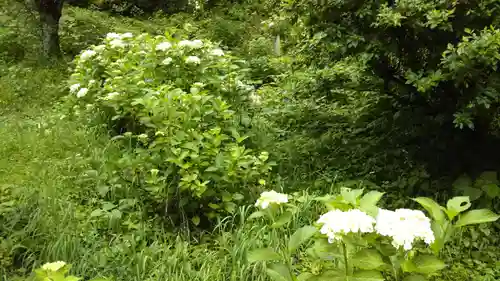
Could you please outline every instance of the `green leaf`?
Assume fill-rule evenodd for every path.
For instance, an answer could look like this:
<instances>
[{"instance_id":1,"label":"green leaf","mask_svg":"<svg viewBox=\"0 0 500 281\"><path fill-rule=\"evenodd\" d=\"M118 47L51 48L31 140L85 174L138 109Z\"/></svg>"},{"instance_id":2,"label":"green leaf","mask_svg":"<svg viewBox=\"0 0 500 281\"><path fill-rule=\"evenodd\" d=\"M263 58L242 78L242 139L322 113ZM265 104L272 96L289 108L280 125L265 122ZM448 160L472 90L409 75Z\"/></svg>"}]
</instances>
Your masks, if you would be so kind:
<instances>
[{"instance_id":1,"label":"green leaf","mask_svg":"<svg viewBox=\"0 0 500 281\"><path fill-rule=\"evenodd\" d=\"M376 191L371 191L367 193L361 198L359 206L361 207L359 209L372 216L376 216L378 211L377 202L381 199L384 194L384 193Z\"/></svg>"},{"instance_id":2,"label":"green leaf","mask_svg":"<svg viewBox=\"0 0 500 281\"><path fill-rule=\"evenodd\" d=\"M441 206L433 200L429 198L425 197L419 197L414 199L412 199L421 205L436 221L441 222L445 219L445 217Z\"/></svg>"},{"instance_id":3,"label":"green leaf","mask_svg":"<svg viewBox=\"0 0 500 281\"><path fill-rule=\"evenodd\" d=\"M308 272L305 272L301 273L298 277L297 275L297 280L300 281L306 281L310 279L315 277L316 276L311 273Z\"/></svg>"},{"instance_id":4,"label":"green leaf","mask_svg":"<svg viewBox=\"0 0 500 281\"><path fill-rule=\"evenodd\" d=\"M471 201L473 201L479 199L483 193L484 192L480 189L472 187L466 187L465 189L464 187L463 194L464 196L468 196Z\"/></svg>"},{"instance_id":5,"label":"green leaf","mask_svg":"<svg viewBox=\"0 0 500 281\"><path fill-rule=\"evenodd\" d=\"M430 274L438 271L441 270L446 267L445 263L433 255L419 255L412 261L415 265L415 272L426 274Z\"/></svg>"},{"instance_id":6,"label":"green leaf","mask_svg":"<svg viewBox=\"0 0 500 281\"><path fill-rule=\"evenodd\" d=\"M268 248L260 248L262 249L257 249L252 251L248 253L247 258L250 263L254 262L263 261L270 261L277 260L281 259L280 255L273 251L272 249Z\"/></svg>"},{"instance_id":7,"label":"green leaf","mask_svg":"<svg viewBox=\"0 0 500 281\"><path fill-rule=\"evenodd\" d=\"M200 220L199 216L193 216L195 217L191 217L193 218L191 219L194 225L197 226L199 225L200 221Z\"/></svg>"},{"instance_id":8,"label":"green leaf","mask_svg":"<svg viewBox=\"0 0 500 281\"><path fill-rule=\"evenodd\" d=\"M403 280L404 281L426 281L427 279L422 275L408 275L410 276L406 276Z\"/></svg>"},{"instance_id":9,"label":"green leaf","mask_svg":"<svg viewBox=\"0 0 500 281\"><path fill-rule=\"evenodd\" d=\"M457 215L471 207L471 205L469 197L464 196L460 196L458 197L454 197L447 202L447 208L446 212L450 220L452 220Z\"/></svg>"},{"instance_id":10,"label":"green leaf","mask_svg":"<svg viewBox=\"0 0 500 281\"><path fill-rule=\"evenodd\" d=\"M476 210L472 210L460 216L458 220L455 225L456 227L460 227L473 224L487 223L497 221L500 217L500 216L490 210L486 209L480 209Z\"/></svg>"},{"instance_id":11,"label":"green leaf","mask_svg":"<svg viewBox=\"0 0 500 281\"><path fill-rule=\"evenodd\" d=\"M356 271L351 278L350 278L346 280L353 281L383 281L385 280L381 273L381 272L373 270L362 270L360 271Z\"/></svg>"},{"instance_id":12,"label":"green leaf","mask_svg":"<svg viewBox=\"0 0 500 281\"><path fill-rule=\"evenodd\" d=\"M341 192L341 194L344 200L353 206L358 206L358 200L361 195L362 195L364 190L362 189L343 189Z\"/></svg>"},{"instance_id":13,"label":"green leaf","mask_svg":"<svg viewBox=\"0 0 500 281\"><path fill-rule=\"evenodd\" d=\"M290 222L293 216L294 215L290 212L286 211L271 225L271 227L276 228L280 227Z\"/></svg>"},{"instance_id":14,"label":"green leaf","mask_svg":"<svg viewBox=\"0 0 500 281\"><path fill-rule=\"evenodd\" d=\"M467 188L470 188L472 185L472 181L470 177L466 175L463 175L459 177L453 182L452 187L456 190L463 191Z\"/></svg>"},{"instance_id":15,"label":"green leaf","mask_svg":"<svg viewBox=\"0 0 500 281\"><path fill-rule=\"evenodd\" d=\"M301 228L300 228L290 237L288 245L289 252L292 253L296 250L304 243L308 241L317 231L316 227L310 226L305 226Z\"/></svg>"},{"instance_id":16,"label":"green leaf","mask_svg":"<svg viewBox=\"0 0 500 281\"><path fill-rule=\"evenodd\" d=\"M244 196L242 194L238 193L234 193L232 196L233 200L239 201L244 199Z\"/></svg>"},{"instance_id":17,"label":"green leaf","mask_svg":"<svg viewBox=\"0 0 500 281\"><path fill-rule=\"evenodd\" d=\"M382 257L378 251L373 249L364 249L360 251L359 251L354 255L352 259L353 263L354 266L361 269L370 270L376 269L384 265L385 264Z\"/></svg>"},{"instance_id":18,"label":"green leaf","mask_svg":"<svg viewBox=\"0 0 500 281\"><path fill-rule=\"evenodd\" d=\"M271 278L272 279L278 281L293 281L290 271L286 265L279 263L278 264L274 264L270 265L268 269L266 271Z\"/></svg>"},{"instance_id":19,"label":"green leaf","mask_svg":"<svg viewBox=\"0 0 500 281\"><path fill-rule=\"evenodd\" d=\"M483 185L492 184L496 184L500 183L498 181L497 172L493 171L486 171L482 173L481 174L476 180L474 185L479 188L483 186Z\"/></svg>"},{"instance_id":20,"label":"green leaf","mask_svg":"<svg viewBox=\"0 0 500 281\"><path fill-rule=\"evenodd\" d=\"M265 213L261 211L257 211L253 213L246 219L249 220L250 220L258 218L265 216Z\"/></svg>"},{"instance_id":21,"label":"green leaf","mask_svg":"<svg viewBox=\"0 0 500 281\"><path fill-rule=\"evenodd\" d=\"M500 186L499 188L497 184L490 183L492 184L489 184L482 186L482 190L486 193L489 198L493 199L499 197L500 197Z\"/></svg>"}]
</instances>

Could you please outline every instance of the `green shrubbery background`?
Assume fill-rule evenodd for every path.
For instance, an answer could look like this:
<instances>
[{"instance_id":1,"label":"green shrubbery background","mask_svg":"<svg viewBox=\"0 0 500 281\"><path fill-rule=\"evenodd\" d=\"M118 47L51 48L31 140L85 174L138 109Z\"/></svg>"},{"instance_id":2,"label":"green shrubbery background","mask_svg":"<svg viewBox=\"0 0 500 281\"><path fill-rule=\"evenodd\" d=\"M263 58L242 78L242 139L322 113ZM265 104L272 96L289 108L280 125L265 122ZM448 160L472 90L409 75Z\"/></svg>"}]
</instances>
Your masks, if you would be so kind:
<instances>
[{"instance_id":1,"label":"green shrubbery background","mask_svg":"<svg viewBox=\"0 0 500 281\"><path fill-rule=\"evenodd\" d=\"M338 192L341 187L362 188L387 192L382 206L419 208L410 198L428 196L443 204L455 195L469 195L474 207L499 211L498 162L498 54L500 44L496 1L314 1L211 1L203 3L176 1L71 1L65 5L60 30L63 59L50 63L41 57L37 15L20 2L0 1L0 280L22 280L43 263L63 260L72 265L71 274L85 278L106 277L121 280L268 280L263 263L247 263L247 253L252 249L270 246L279 249L285 242L262 222L246 220L260 191L272 189L302 196L303 200L282 235L289 236L296 229L315 220L322 212L312 195ZM498 223L460 229L441 254L448 267L432 280L495 280L500 279ZM134 34L130 47L121 51L107 48L102 60L81 61L81 52L109 42L105 37L110 32ZM204 47L191 53L157 52L154 47L165 40L176 44L182 40L203 40ZM75 83L86 85L92 80L97 81L84 98L78 98L68 90ZM220 48L226 56L211 60L207 52ZM185 64L186 56L198 56L203 62L190 66ZM176 67L161 64L168 56L177 59ZM112 92L127 93L119 99L103 99ZM314 263L306 267L319 271Z\"/></svg>"}]
</instances>

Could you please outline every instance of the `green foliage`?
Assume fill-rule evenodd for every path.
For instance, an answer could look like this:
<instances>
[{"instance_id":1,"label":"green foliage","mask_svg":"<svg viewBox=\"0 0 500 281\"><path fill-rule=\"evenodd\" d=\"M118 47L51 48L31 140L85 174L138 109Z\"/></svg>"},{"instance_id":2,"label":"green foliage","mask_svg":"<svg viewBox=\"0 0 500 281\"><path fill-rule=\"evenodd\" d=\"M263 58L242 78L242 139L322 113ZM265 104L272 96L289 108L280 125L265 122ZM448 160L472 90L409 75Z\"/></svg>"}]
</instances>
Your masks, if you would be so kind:
<instances>
[{"instance_id":1,"label":"green foliage","mask_svg":"<svg viewBox=\"0 0 500 281\"><path fill-rule=\"evenodd\" d=\"M108 184L119 184L114 177L118 176L123 182L137 182L136 200L148 200L163 208L166 216L174 201L182 212L190 213L195 225L199 224L199 217L192 213L203 206L208 217L213 218L218 213L233 213L236 209L236 203L258 190L258 181L267 174L271 167L267 162L269 155L265 152L257 154L245 147L244 142L247 136L243 135L235 112L231 110L229 102L236 108L249 108L253 87L242 82L245 75L238 61L208 41L194 40L175 41L162 36L151 37L145 34L135 37L131 34L109 34L104 44L83 52L76 61L76 68L70 79L71 94L69 101L71 106L75 104L75 114L95 118L102 112L104 120L119 130L116 140L121 140L124 145L124 156L119 159Z\"/></svg>"},{"instance_id":2,"label":"green foliage","mask_svg":"<svg viewBox=\"0 0 500 281\"><path fill-rule=\"evenodd\" d=\"M363 195L363 189L343 189L340 194L320 197L312 199L324 202L327 208L334 211L358 208L364 216L373 212L373 222L376 230L362 230L362 221L349 221L348 225L356 230L347 229L343 224L341 217L335 217L329 222L323 221L324 225L319 232L314 226L305 226L296 230L288 239L288 247L281 248L277 251L271 248L265 248L257 249L249 253L247 258L249 262L264 262L269 263L268 275L274 280L322 280L327 276L331 280L384 280L391 275L396 280L426 280L427 276L432 276L447 266L438 256L444 245L453 235L449 227L444 231L436 231L436 226L442 226L445 222L444 209L451 221L458 213L465 211L470 205L462 208L463 198L457 197L449 200L446 208L440 206L431 199L427 198L415 198L433 217L432 227L434 231L435 239L431 246L434 251L434 255L428 254L425 249L397 247L397 242L388 243L387 234L377 225L386 223L390 218L377 213L385 211L376 207L382 195L380 192L370 192ZM257 212L258 216L265 214L272 229L278 219L287 213L296 213L298 208L292 203L280 203L263 196L260 200L270 200L271 206L262 205L263 210ZM492 222L498 220L499 215L479 214L487 210L472 210L462 215L453 226L455 230L468 224ZM307 264L324 257L322 272L303 272L301 264ZM309 255L300 259L294 258L294 252L302 245L311 245L310 241L314 236L316 241L307 251ZM328 244L324 243L329 231L327 227L336 230L336 238L328 237ZM356 220L362 218L350 217L345 220ZM398 217L397 220L411 219L408 217ZM410 229L401 229L397 231L410 232ZM347 217L347 213L336 213ZM452 224L446 220L448 226ZM296 276L296 271L301 274ZM323 215L318 222L322 221ZM447 237L445 241L443 235Z\"/></svg>"}]
</instances>

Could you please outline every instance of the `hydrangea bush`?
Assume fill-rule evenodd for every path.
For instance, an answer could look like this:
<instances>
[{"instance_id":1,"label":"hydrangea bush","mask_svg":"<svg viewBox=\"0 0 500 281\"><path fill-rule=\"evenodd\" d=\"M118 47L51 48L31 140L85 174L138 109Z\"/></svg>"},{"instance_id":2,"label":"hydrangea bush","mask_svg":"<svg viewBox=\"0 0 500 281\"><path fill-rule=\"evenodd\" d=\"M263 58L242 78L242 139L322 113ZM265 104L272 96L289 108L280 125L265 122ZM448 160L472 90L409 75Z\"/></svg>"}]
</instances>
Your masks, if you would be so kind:
<instances>
[{"instance_id":1,"label":"hydrangea bush","mask_svg":"<svg viewBox=\"0 0 500 281\"><path fill-rule=\"evenodd\" d=\"M390 280L421 281L427 279L446 267L445 263L439 259L440 251L456 230L463 226L496 221L500 216L486 209L466 211L471 207L468 197L456 197L449 200L446 207L441 206L431 199L422 197L414 199L431 215L432 219L426 216L422 211L409 209L386 210L378 207L378 202L383 196L382 192L372 191L365 194L361 189L343 189L339 195L316 197L315 200L323 202L330 211L321 215L314 225L303 226L289 236L285 234L284 238L288 239L287 247L277 250L272 247L257 249L248 254L249 262L266 261L268 274L274 280L314 280L357 281L367 280L374 281ZM264 217L270 222L271 228L286 226L292 217L286 213L297 211L297 205L302 199L272 191L263 193L255 205L261 209L252 214L249 219ZM307 255L297 254L297 249L309 246L306 251ZM306 264L315 264L313 271L304 270ZM283 221L284 216L289 219Z\"/></svg>"},{"instance_id":2,"label":"hydrangea bush","mask_svg":"<svg viewBox=\"0 0 500 281\"><path fill-rule=\"evenodd\" d=\"M240 115L247 109L257 105L253 86L248 84L243 61L239 60L209 41L195 40L177 40L168 35L158 36L109 33L102 44L82 52L75 60L75 69L70 79L68 101L74 113L89 122L96 121L103 122L115 129L118 135L115 139L122 140L127 152L113 172L111 185L120 185L119 180L135 183L138 191L135 195L139 200L149 202L167 214L174 205L191 214L194 225L199 223L198 209L202 209L210 219L220 213L233 212L239 202L255 191L259 191L260 184L271 168L267 152L255 152L245 147L246 138Z\"/></svg>"}]
</instances>

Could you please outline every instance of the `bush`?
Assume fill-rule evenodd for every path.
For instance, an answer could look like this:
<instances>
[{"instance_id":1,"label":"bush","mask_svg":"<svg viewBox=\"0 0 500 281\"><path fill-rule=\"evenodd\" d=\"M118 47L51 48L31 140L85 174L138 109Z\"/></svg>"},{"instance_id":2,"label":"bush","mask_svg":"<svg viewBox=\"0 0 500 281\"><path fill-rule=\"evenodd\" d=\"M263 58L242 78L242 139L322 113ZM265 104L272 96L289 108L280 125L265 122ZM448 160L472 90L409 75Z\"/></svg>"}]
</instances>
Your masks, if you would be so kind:
<instances>
[{"instance_id":1,"label":"bush","mask_svg":"<svg viewBox=\"0 0 500 281\"><path fill-rule=\"evenodd\" d=\"M103 45L96 46L81 53L75 61L76 66L70 80L69 105L75 105L75 113L90 122L104 122L118 134L115 139L123 141L124 155L114 163L116 167L107 178L110 185L117 185L121 180L136 187L133 194L156 212L160 210L166 214L175 205L192 216L194 224L199 224L198 210L202 209L208 218L213 218L219 213L234 212L237 203L257 191L271 168L266 151L258 153L246 148L244 144L246 138L236 114L230 107L243 110L250 107L254 88L245 83L245 72L239 60L225 53L209 41L189 40L176 41L167 35L154 37L144 34L136 37L129 33L121 34L109 34ZM129 192L115 193L128 198Z\"/></svg>"}]
</instances>

